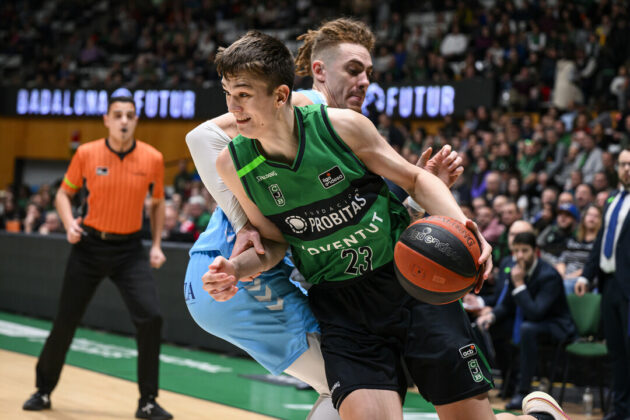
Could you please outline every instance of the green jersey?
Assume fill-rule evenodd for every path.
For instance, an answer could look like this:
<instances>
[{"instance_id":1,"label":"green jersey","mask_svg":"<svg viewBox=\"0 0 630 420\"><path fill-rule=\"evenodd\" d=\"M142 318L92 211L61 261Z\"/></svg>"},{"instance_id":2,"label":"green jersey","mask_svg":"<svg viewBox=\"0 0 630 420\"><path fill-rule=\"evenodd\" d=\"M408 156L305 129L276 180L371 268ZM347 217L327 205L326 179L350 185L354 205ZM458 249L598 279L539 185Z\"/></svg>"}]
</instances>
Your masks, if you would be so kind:
<instances>
[{"instance_id":1,"label":"green jersey","mask_svg":"<svg viewBox=\"0 0 630 420\"><path fill-rule=\"evenodd\" d=\"M369 171L337 134L330 123L325 104L294 108L299 140L297 156L290 165L266 159L257 140L238 136L228 146L239 177L249 198L257 205L261 212L277 226L290 246L296 266L309 282L316 284L325 281L342 281L362 276L390 262L393 258L394 244L409 222L407 211L390 191L381 177Z\"/></svg>"}]
</instances>

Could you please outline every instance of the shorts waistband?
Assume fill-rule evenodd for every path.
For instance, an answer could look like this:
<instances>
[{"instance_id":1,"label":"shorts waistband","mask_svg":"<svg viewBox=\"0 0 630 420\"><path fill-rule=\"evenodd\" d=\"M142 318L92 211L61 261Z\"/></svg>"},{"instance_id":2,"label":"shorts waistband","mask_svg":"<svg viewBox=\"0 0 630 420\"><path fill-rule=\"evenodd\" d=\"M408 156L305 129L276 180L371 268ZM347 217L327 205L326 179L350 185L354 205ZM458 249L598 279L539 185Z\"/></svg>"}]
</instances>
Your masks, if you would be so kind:
<instances>
[{"instance_id":1,"label":"shorts waistband","mask_svg":"<svg viewBox=\"0 0 630 420\"><path fill-rule=\"evenodd\" d=\"M118 234L106 232L101 231L86 225L81 226L85 232L90 236L104 241L124 241L139 238L140 236L140 232L135 232L128 234Z\"/></svg>"}]
</instances>

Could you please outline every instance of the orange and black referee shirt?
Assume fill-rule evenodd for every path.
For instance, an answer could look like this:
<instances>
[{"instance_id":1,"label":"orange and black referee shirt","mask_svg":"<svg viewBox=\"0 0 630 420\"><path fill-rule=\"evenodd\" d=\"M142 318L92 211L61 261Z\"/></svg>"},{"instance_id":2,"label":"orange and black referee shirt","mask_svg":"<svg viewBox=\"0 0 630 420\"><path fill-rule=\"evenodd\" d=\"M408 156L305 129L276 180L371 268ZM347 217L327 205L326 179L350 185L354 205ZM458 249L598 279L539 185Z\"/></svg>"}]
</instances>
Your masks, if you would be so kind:
<instances>
[{"instance_id":1,"label":"orange and black referee shirt","mask_svg":"<svg viewBox=\"0 0 630 420\"><path fill-rule=\"evenodd\" d=\"M117 153L111 148L105 138L80 145L73 157L63 180L62 187L67 193L74 194L84 185L87 190L87 210L82 223L103 232L119 234L129 234L141 230L144 202L148 191L152 190L152 198L161 199L165 196L163 183L164 173L163 156L159 151L147 144L136 140L129 152Z\"/></svg>"}]
</instances>

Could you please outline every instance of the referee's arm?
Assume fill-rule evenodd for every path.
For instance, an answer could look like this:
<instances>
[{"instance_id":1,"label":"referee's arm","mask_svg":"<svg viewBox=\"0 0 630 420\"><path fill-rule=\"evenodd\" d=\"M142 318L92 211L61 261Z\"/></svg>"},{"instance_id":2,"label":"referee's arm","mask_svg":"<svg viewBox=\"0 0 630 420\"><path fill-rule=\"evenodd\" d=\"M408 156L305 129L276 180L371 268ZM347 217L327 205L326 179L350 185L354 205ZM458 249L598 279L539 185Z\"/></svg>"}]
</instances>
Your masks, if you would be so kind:
<instances>
[{"instance_id":1,"label":"referee's arm","mask_svg":"<svg viewBox=\"0 0 630 420\"><path fill-rule=\"evenodd\" d=\"M165 217L165 202L164 198L152 198L149 215L152 234L152 244L150 252L150 263L153 268L160 268L166 260L161 248L161 240Z\"/></svg>"},{"instance_id":2,"label":"referee's arm","mask_svg":"<svg viewBox=\"0 0 630 420\"><path fill-rule=\"evenodd\" d=\"M72 213L72 208L71 201L72 195L61 187L57 191L55 198L55 206L66 231L67 241L72 244L79 242L84 232L81 226L82 217L80 217L75 219Z\"/></svg>"}]
</instances>

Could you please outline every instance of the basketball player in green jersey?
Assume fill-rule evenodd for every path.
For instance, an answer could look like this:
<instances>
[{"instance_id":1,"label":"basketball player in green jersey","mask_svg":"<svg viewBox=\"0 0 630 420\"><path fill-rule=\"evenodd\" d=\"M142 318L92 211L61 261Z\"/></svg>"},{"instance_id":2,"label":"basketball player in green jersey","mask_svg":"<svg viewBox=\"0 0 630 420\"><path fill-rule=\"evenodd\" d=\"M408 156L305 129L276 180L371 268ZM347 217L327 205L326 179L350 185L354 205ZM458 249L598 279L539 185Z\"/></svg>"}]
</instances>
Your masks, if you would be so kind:
<instances>
[{"instance_id":1,"label":"basketball player in green jersey","mask_svg":"<svg viewBox=\"0 0 630 420\"><path fill-rule=\"evenodd\" d=\"M404 160L382 138L370 121L356 112L315 105L297 109L290 105L294 61L282 42L261 33L251 32L217 54L217 67L222 75L229 111L235 116L240 134L218 157L217 169L228 187L232 190L252 223L263 235L267 252L262 256L251 249L229 261L219 256L204 279L204 288L218 298L223 290L228 300L235 281L274 267L290 244L297 267L313 285L309 291L309 301L322 330L322 344L328 380L335 405L344 419L402 419L401 401L407 390L399 359L404 359L421 393L435 405L439 416L444 419L494 419L486 394L491 387L487 366L475 347L470 351L471 330L464 311L454 305L446 305L437 310L408 296L395 279L392 266L393 244L409 221L406 211L389 192L381 177L386 177L402 187L430 213L450 216L466 224L481 240L485 279L491 268L489 244L478 234L476 225L465 218L446 186L434 176ZM525 398L525 411L537 419L566 418L559 406L546 393Z\"/></svg>"}]
</instances>

